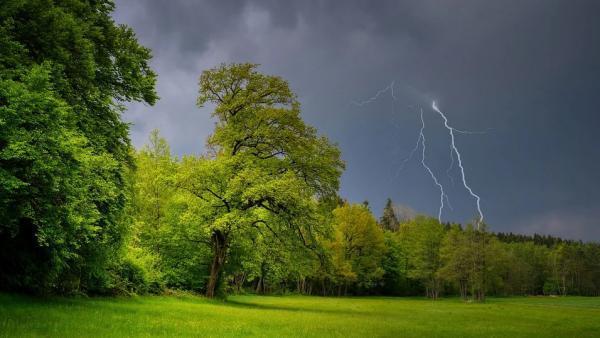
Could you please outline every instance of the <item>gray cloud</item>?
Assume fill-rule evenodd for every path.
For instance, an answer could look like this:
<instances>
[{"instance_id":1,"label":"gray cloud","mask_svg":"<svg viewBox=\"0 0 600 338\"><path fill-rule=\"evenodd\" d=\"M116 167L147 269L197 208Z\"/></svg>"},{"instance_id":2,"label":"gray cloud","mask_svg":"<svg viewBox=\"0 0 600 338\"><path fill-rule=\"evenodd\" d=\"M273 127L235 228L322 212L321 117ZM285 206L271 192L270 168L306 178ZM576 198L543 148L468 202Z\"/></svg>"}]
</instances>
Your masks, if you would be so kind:
<instances>
[{"instance_id":1,"label":"gray cloud","mask_svg":"<svg viewBox=\"0 0 600 338\"><path fill-rule=\"evenodd\" d=\"M574 209L556 210L552 210L545 213L533 215L516 222L515 228L519 231L527 234L540 233L544 233L562 237L563 238L588 241L600 238L600 227L597 226L597 220L600 219L600 211L592 209L572 208Z\"/></svg>"},{"instance_id":2,"label":"gray cloud","mask_svg":"<svg viewBox=\"0 0 600 338\"><path fill-rule=\"evenodd\" d=\"M572 236L600 238L598 220L600 163L596 133L600 120L595 102L600 85L600 21L596 19L600 3L592 1L361 1L174 1L117 1L116 20L134 27L142 43L154 50L153 65L159 74L158 91L162 99L156 106L130 105L126 118L133 123L132 136L135 145L143 144L150 130L159 127L177 153L200 153L213 126L209 108L195 108L199 72L222 62L246 61L260 63L262 71L286 78L302 100L304 118L340 145L348 168L342 179L342 194L355 202L368 199L378 213L387 197L430 214L436 214L437 190L415 160L398 174L397 167L415 144L420 121L411 105L428 106L434 97L456 128L477 130L494 129L485 135L462 135L458 137L470 183L482 197L482 206L493 231L531 231L523 220L534 222L536 231L569 234L570 229L580 229ZM453 187L444 172L449 164L448 140L439 118L426 109L429 164L447 183L454 209L444 214L447 220L465 222L475 215L473 200L458 186ZM349 102L368 98L395 79L397 103L384 96L369 106L357 107ZM560 223L538 216L556 213L578 225L556 230ZM576 217L564 210L579 210Z\"/></svg>"}]
</instances>

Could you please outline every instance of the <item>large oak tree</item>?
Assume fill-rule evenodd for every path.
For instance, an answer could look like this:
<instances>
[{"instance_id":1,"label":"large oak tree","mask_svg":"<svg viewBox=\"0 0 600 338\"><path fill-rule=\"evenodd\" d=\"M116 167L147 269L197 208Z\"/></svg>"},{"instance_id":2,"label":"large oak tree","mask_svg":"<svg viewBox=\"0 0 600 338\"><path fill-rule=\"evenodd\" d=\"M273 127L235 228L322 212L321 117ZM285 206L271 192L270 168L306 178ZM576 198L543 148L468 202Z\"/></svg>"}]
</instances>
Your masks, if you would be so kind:
<instances>
[{"instance_id":1,"label":"large oak tree","mask_svg":"<svg viewBox=\"0 0 600 338\"><path fill-rule=\"evenodd\" d=\"M256 231L267 233L282 241L299 241L310 248L315 246L315 236L320 225L316 216L318 199L334 195L338 188L339 177L344 167L338 148L330 143L327 138L317 135L315 128L305 125L300 116L300 105L286 81L276 76L263 75L256 70L257 64L231 64L204 71L200 78L200 93L197 104L212 103L216 105L212 116L217 120L215 131L208 139L208 153L204 156L183 158L177 185L195 198L194 218L198 228L196 239L210 245L212 250L212 261L206 291L208 297L215 296L232 241L248 238Z\"/></svg>"}]
</instances>

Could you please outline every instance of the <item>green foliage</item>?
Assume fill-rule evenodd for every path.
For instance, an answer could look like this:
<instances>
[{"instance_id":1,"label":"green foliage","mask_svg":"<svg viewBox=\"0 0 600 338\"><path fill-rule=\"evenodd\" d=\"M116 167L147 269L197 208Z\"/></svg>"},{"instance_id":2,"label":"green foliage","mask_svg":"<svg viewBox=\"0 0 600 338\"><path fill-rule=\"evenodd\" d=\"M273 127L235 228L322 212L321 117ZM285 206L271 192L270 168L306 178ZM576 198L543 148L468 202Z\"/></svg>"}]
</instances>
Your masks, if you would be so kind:
<instances>
[{"instance_id":1,"label":"green foliage","mask_svg":"<svg viewBox=\"0 0 600 338\"><path fill-rule=\"evenodd\" d=\"M451 282L459 291L462 298L466 300L469 287L469 281L472 264L472 259L468 239L461 228L457 226L452 226L445 237L443 242L440 254L443 261L443 265L439 272L440 277L447 281Z\"/></svg>"},{"instance_id":2,"label":"green foliage","mask_svg":"<svg viewBox=\"0 0 600 338\"><path fill-rule=\"evenodd\" d=\"M135 226L128 255L146 272L146 283L154 293L163 287L200 291L206 290L215 256L213 242L215 231L227 234L226 255L215 294L251 292L277 294L292 292L327 295L380 293L391 295L416 295L424 290L429 297L436 298L443 292L481 301L487 295L504 295L559 294L563 289L571 293L594 294L597 290L598 266L590 263L598 256L598 246L565 242L554 250L529 242L502 243L482 225L479 230L468 224L464 230L460 225L443 225L433 218L408 216L399 231L380 230L366 205L348 205L337 196L315 199L294 193L292 181L274 180L264 177L254 164L243 171L236 171L248 164L237 162L248 158L219 155L198 157L187 156L180 160L172 157L165 140L156 131L151 134L149 144L135 154L137 170L134 175L133 216ZM312 232L293 232L282 219L273 216L270 203L247 212L240 205L259 199L267 193L273 196L264 201L308 201L310 216L292 214L289 219L311 225ZM208 193L197 195L201 186ZM221 177L236 177L229 183Z\"/></svg>"},{"instance_id":3,"label":"green foliage","mask_svg":"<svg viewBox=\"0 0 600 338\"><path fill-rule=\"evenodd\" d=\"M0 109L2 125L0 132L0 192L0 235L2 239L2 274L3 284L19 288L42 291L55 287L62 288L66 286L56 284L68 268L80 270L85 254L94 255L94 244L105 242L108 250L111 242L118 240L110 230L100 226L101 213L95 203L97 196L112 196L118 193L118 188L107 180L117 166L117 162L106 154L95 154L87 139L77 130L76 123L70 107L53 91L47 66L34 66L20 81L0 80L0 96L5 103Z\"/></svg>"},{"instance_id":4,"label":"green foliage","mask_svg":"<svg viewBox=\"0 0 600 338\"><path fill-rule=\"evenodd\" d=\"M384 207L382 216L379 223L384 230L395 231L399 230L399 221L393 206L392 199L388 198Z\"/></svg>"},{"instance_id":5,"label":"green foliage","mask_svg":"<svg viewBox=\"0 0 600 338\"><path fill-rule=\"evenodd\" d=\"M156 102L155 75L149 67L150 51L139 45L131 28L116 24L111 17L113 1L4 0L0 9L0 288L38 293L98 293L107 295L161 292L167 288L205 292L209 297L230 292L284 293L291 292L327 295L380 293L409 296L423 292L433 299L443 292L482 301L486 295L530 295L535 294L600 295L600 245L538 235L494 234L474 226L443 225L431 217L418 216L408 207L395 207L388 198L378 227L366 201L361 205L349 205L338 196L339 179L344 167L338 147L302 121L299 100L282 78L257 72L257 64L223 64L200 75L198 105L214 104L215 130L207 140L207 152L201 156L173 157L166 141L154 130L147 146L135 152L130 145L128 125L120 119L125 101Z\"/></svg>"},{"instance_id":6,"label":"green foliage","mask_svg":"<svg viewBox=\"0 0 600 338\"><path fill-rule=\"evenodd\" d=\"M408 258L408 276L415 279L421 280L426 289L427 296L434 299L438 297L442 287L438 272L442 264L440 253L441 246L444 236L444 227L435 218L420 216L401 226L399 235L401 244L405 251Z\"/></svg>"},{"instance_id":7,"label":"green foliage","mask_svg":"<svg viewBox=\"0 0 600 338\"><path fill-rule=\"evenodd\" d=\"M396 232L384 231L384 242L386 250L381 263L381 268L384 273L382 277L381 285L378 291L381 293L389 295L403 295L414 294L407 276L407 265L408 261L406 255L401 245Z\"/></svg>"},{"instance_id":8,"label":"green foliage","mask_svg":"<svg viewBox=\"0 0 600 338\"><path fill-rule=\"evenodd\" d=\"M548 284L555 286L554 291L548 287L545 291L552 293L557 293L563 295L572 294L595 295L599 295L598 285L600 285L600 264L598 258L600 258L600 245L593 243L578 243L568 244L562 243L553 248L548 258Z\"/></svg>"},{"instance_id":9,"label":"green foliage","mask_svg":"<svg viewBox=\"0 0 600 338\"><path fill-rule=\"evenodd\" d=\"M127 124L121 121L119 102L135 100L152 103L157 99L154 91L155 75L148 67L149 51L138 44L130 28L115 24L110 15L114 5L109 1L29 1L7 0L0 8L0 144L0 287L38 292L84 292L102 284L107 278L109 261L119 254L128 222L123 212L127 202L127 176L130 149Z\"/></svg>"},{"instance_id":10,"label":"green foliage","mask_svg":"<svg viewBox=\"0 0 600 338\"><path fill-rule=\"evenodd\" d=\"M136 167L134 181L134 190L135 226L140 237L139 239L143 246L151 248L156 252L160 252L161 242L161 233L164 229L165 220L169 209L169 204L175 192L172 182L176 169L176 163L172 158L168 144L159 134L158 130L153 130L150 136L149 144L136 153Z\"/></svg>"},{"instance_id":11,"label":"green foliage","mask_svg":"<svg viewBox=\"0 0 600 338\"><path fill-rule=\"evenodd\" d=\"M195 204L191 203L188 195L178 190L175 185L175 179L180 167L178 160L172 156L166 140L160 136L157 129L150 134L149 143L134 155L136 168L133 175L134 187L132 196L133 218L132 236L129 244L151 277L152 291L160 291L163 287L200 291L205 287L206 271L209 252L199 241L195 229L201 211L193 208Z\"/></svg>"},{"instance_id":12,"label":"green foliage","mask_svg":"<svg viewBox=\"0 0 600 338\"><path fill-rule=\"evenodd\" d=\"M209 242L213 253L210 276L207 286L207 296L212 297L222 281L221 274L228 257L229 248L236 242L252 237L255 232L266 233L283 241L296 240L309 247L316 247L315 236L318 232L316 197L325 197L336 193L343 164L339 158L339 150L325 138L317 136L315 129L306 125L300 117L299 104L285 81L278 77L264 75L257 72L254 64L232 64L205 71L200 78L199 106L209 102L217 104L213 114L217 119L217 127L207 142L211 153L202 157L186 157L182 160L176 183L180 190L187 192L195 214L187 216L196 226L196 238L201 242Z\"/></svg>"},{"instance_id":13,"label":"green foliage","mask_svg":"<svg viewBox=\"0 0 600 338\"><path fill-rule=\"evenodd\" d=\"M550 253L550 249L543 245L537 245L532 242L525 242L523 243L512 243L504 244L503 249L507 262L504 275L504 293L508 295L514 294L517 295L545 294L546 282L548 278L547 263Z\"/></svg>"},{"instance_id":14,"label":"green foliage","mask_svg":"<svg viewBox=\"0 0 600 338\"><path fill-rule=\"evenodd\" d=\"M375 219L367 208L361 205L350 205L346 204L334 210L334 238L330 245L337 283L342 285L346 288L349 284L354 285L363 292L374 288L382 278L384 272L381 266L381 261L385 251L385 244L383 234Z\"/></svg>"},{"instance_id":15,"label":"green foliage","mask_svg":"<svg viewBox=\"0 0 600 338\"><path fill-rule=\"evenodd\" d=\"M119 259L115 262L108 263L107 273L99 276L100 282L95 288L95 292L101 294L114 296L119 295L143 294L149 291L150 283L148 279L147 273L143 266L129 258L125 257Z\"/></svg>"}]
</instances>

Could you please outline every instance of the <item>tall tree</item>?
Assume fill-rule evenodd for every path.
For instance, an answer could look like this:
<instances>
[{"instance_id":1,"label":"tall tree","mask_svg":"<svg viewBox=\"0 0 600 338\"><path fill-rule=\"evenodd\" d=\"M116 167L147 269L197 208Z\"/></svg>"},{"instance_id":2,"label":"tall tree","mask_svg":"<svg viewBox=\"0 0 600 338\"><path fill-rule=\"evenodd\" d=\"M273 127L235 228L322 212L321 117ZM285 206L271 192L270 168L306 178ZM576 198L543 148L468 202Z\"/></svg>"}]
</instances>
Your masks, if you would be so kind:
<instances>
[{"instance_id":1,"label":"tall tree","mask_svg":"<svg viewBox=\"0 0 600 338\"><path fill-rule=\"evenodd\" d=\"M165 224L165 220L170 201L173 197L174 191L171 179L176 173L176 164L171 155L169 146L165 139L160 136L159 131L155 129L150 133L149 144L145 145L135 156L136 168L135 172L133 201L134 211L134 224L141 241L141 245L147 247L156 253L160 253L161 230Z\"/></svg>"},{"instance_id":2,"label":"tall tree","mask_svg":"<svg viewBox=\"0 0 600 338\"><path fill-rule=\"evenodd\" d=\"M0 256L2 286L39 290L80 289L93 288L100 283L99 277L108 258L115 255L122 241L125 222L123 212L127 201L126 176L131 158L127 124L121 120L122 102L135 100L153 104L157 98L154 89L155 75L148 66L150 51L139 45L132 30L125 26L115 24L110 14L115 5L109 0L91 1L5 0L0 7L0 116L2 128L0 139L0 220L0 247L12 252ZM50 268L54 273L39 273ZM32 276L47 276L43 279Z\"/></svg>"},{"instance_id":3,"label":"tall tree","mask_svg":"<svg viewBox=\"0 0 600 338\"><path fill-rule=\"evenodd\" d=\"M339 150L324 137L319 137L315 129L305 124L300 117L300 106L285 80L257 72L255 64L230 64L217 67L203 72L200 78L200 94L197 104L213 103L217 105L212 115L218 120L215 130L208 140L209 153L198 158L188 157L183 160L178 186L194 197L203 210L201 223L198 231L212 248L212 260L209 280L206 287L206 296L213 297L221 282L221 276L231 242L243 239L248 232L259 231L272 233L274 237L284 240L296 239L308 246L315 246L314 236L319 226L317 219L317 198L332 196L336 193L340 174L344 167Z\"/></svg>"},{"instance_id":4,"label":"tall tree","mask_svg":"<svg viewBox=\"0 0 600 338\"><path fill-rule=\"evenodd\" d=\"M398 218L394 209L394 206L391 199L388 198L384 207L382 216L379 223L384 230L393 231L397 231L399 227L399 223Z\"/></svg>"}]
</instances>

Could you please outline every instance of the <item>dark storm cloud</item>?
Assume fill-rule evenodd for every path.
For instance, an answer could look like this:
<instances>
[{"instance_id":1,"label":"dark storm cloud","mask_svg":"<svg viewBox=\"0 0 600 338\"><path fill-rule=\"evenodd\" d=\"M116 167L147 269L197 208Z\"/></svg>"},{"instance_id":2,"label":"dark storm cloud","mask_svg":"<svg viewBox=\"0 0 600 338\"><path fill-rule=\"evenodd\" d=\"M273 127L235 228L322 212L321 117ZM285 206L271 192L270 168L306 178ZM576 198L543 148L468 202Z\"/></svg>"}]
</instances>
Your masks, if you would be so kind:
<instances>
[{"instance_id":1,"label":"dark storm cloud","mask_svg":"<svg viewBox=\"0 0 600 338\"><path fill-rule=\"evenodd\" d=\"M199 72L222 62L260 62L262 71L286 78L302 100L304 118L340 145L348 168L342 179L342 195L353 201L369 200L378 214L386 197L430 214L436 214L438 195L434 185L416 161L411 162L399 173L397 167L414 146L420 124L414 106L423 105L426 115L429 163L447 186L454 211L446 210L444 219L463 222L475 215L474 202L459 184L453 185L445 173L449 163L448 137L439 118L428 107L435 98L456 128L479 130L493 129L486 135L458 135L469 183L481 196L486 219L494 231L546 232L574 238L600 239L600 195L597 191L600 174L599 142L595 133L600 121L596 102L600 88L600 2L588 1L244 1L117 1L116 21L132 26L142 42L154 51L153 65L159 74L158 90L162 100L154 107L132 105L126 117L133 122L132 135L135 145L142 145L151 129L160 128L177 154L202 152L204 140L211 130L210 108L195 108ZM394 80L396 84L396 103L386 96L368 106L356 107L349 102L368 98ZM456 181L458 172L450 171Z\"/></svg>"}]
</instances>

